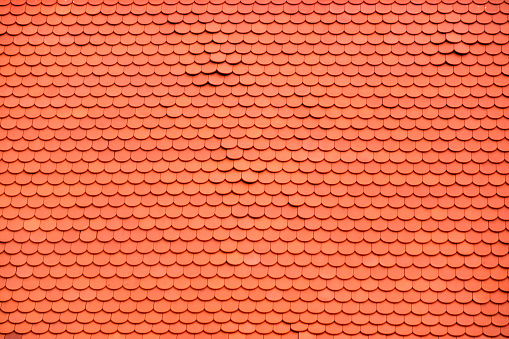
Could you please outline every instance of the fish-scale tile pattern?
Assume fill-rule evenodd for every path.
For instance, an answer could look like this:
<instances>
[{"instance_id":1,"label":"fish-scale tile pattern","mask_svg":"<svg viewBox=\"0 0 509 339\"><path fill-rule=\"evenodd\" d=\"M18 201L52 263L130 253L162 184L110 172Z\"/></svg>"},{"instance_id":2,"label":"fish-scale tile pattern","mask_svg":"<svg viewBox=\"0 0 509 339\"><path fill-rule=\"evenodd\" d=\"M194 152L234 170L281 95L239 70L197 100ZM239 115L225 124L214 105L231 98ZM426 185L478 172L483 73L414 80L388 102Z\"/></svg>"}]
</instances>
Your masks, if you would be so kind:
<instances>
[{"instance_id":1,"label":"fish-scale tile pattern","mask_svg":"<svg viewBox=\"0 0 509 339\"><path fill-rule=\"evenodd\" d=\"M497 0L453 1L320 1L61 0L29 0L0 5L0 333L8 336L97 338L113 335L143 338L272 337L439 338L509 337L509 179L509 3Z\"/></svg>"}]
</instances>

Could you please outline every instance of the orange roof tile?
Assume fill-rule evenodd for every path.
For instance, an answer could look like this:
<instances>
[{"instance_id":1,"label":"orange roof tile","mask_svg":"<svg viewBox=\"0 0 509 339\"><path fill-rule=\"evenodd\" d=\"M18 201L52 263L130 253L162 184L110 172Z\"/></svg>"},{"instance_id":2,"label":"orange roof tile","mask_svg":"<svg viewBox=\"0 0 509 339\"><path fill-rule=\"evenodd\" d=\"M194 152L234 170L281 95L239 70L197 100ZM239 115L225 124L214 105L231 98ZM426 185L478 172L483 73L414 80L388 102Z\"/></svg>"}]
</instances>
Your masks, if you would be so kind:
<instances>
[{"instance_id":1,"label":"orange roof tile","mask_svg":"<svg viewBox=\"0 0 509 339\"><path fill-rule=\"evenodd\" d=\"M97 1L43 0L0 4L0 310L0 334L7 338L108 336L151 337L256 336L313 338L319 336L509 337L509 312L506 307L509 292L508 121L509 6L499 1L456 2L408 1L378 3L349 1L225 2L154 0Z\"/></svg>"}]
</instances>

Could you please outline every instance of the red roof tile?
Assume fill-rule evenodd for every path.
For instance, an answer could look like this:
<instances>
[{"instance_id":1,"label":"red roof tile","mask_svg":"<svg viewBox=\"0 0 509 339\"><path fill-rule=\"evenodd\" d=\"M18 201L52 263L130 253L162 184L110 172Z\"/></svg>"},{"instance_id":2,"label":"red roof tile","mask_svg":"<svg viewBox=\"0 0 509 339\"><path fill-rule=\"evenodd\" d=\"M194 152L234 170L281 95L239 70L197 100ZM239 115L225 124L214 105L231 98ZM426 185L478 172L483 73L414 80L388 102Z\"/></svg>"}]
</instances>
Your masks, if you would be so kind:
<instances>
[{"instance_id":1,"label":"red roof tile","mask_svg":"<svg viewBox=\"0 0 509 339\"><path fill-rule=\"evenodd\" d=\"M119 334L131 337L274 336L303 338L321 336L509 337L509 282L508 141L508 5L496 1L447 3L410 1L391 3L327 2L282 2L96 1L14 1L0 7L0 331L8 339L24 335L97 337Z\"/></svg>"}]
</instances>

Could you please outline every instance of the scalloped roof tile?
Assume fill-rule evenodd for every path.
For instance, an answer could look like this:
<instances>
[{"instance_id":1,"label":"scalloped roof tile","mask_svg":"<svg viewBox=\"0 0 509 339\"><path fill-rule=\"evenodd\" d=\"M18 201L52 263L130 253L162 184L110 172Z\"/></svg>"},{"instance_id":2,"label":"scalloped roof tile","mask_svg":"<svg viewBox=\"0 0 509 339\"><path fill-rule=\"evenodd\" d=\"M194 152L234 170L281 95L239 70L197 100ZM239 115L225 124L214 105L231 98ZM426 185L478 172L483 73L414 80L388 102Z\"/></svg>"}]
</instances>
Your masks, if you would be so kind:
<instances>
[{"instance_id":1,"label":"scalloped roof tile","mask_svg":"<svg viewBox=\"0 0 509 339\"><path fill-rule=\"evenodd\" d=\"M509 47L508 4L497 0L451 1L242 1L135 0L110 1L30 0L0 4L0 334L6 338L97 337L107 336L188 338L223 337L313 338L318 337L509 338L509 159Z\"/></svg>"}]
</instances>

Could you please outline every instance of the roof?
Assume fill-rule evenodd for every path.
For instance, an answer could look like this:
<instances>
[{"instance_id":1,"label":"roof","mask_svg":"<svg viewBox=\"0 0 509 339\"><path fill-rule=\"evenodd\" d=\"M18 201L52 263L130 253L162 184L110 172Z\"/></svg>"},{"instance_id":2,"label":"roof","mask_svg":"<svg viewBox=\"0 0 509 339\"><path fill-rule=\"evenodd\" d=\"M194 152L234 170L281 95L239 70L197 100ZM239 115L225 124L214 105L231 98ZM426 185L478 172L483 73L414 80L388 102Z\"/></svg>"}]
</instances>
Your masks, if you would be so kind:
<instances>
[{"instance_id":1,"label":"roof","mask_svg":"<svg viewBox=\"0 0 509 339\"><path fill-rule=\"evenodd\" d=\"M184 0L86 1L18 0L0 6L0 333L12 338L27 334L26 338L126 336L196 338L235 336L307 338L317 336L458 338L509 337L509 208L509 133L509 4L502 1L346 1Z\"/></svg>"}]
</instances>

